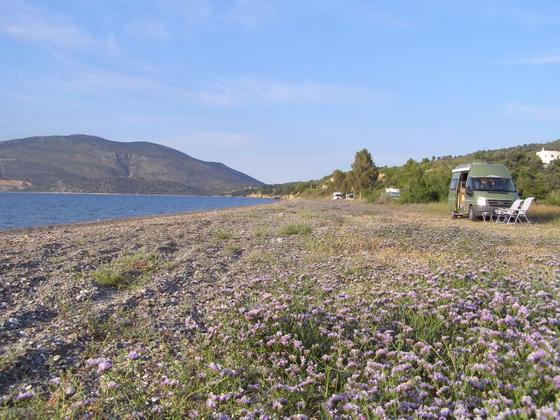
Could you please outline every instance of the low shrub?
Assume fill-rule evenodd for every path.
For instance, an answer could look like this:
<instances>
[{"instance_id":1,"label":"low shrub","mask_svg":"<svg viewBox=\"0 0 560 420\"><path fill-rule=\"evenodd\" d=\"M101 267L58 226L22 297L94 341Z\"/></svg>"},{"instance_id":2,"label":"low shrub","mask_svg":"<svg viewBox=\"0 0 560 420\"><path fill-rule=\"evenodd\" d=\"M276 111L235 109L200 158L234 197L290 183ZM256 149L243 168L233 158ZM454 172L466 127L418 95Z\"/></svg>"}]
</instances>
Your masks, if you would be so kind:
<instances>
[{"instance_id":1,"label":"low shrub","mask_svg":"<svg viewBox=\"0 0 560 420\"><path fill-rule=\"evenodd\" d=\"M144 279L146 275L156 269L158 265L158 257L151 254L141 253L117 258L106 264L99 266L91 275L96 285L114 287L120 289L130 287L139 283Z\"/></svg>"},{"instance_id":2,"label":"low shrub","mask_svg":"<svg viewBox=\"0 0 560 420\"><path fill-rule=\"evenodd\" d=\"M302 224L289 224L291 225L287 225L280 229L280 234L285 236L296 235L306 235L311 233L312 232L312 228L310 226Z\"/></svg>"},{"instance_id":3,"label":"low shrub","mask_svg":"<svg viewBox=\"0 0 560 420\"><path fill-rule=\"evenodd\" d=\"M219 230L214 233L214 237L219 240L228 240L232 238L232 233L224 230Z\"/></svg>"},{"instance_id":4,"label":"low shrub","mask_svg":"<svg viewBox=\"0 0 560 420\"><path fill-rule=\"evenodd\" d=\"M547 204L555 206L560 206L560 191L552 191L552 192L548 194L545 201L546 203Z\"/></svg>"}]
</instances>

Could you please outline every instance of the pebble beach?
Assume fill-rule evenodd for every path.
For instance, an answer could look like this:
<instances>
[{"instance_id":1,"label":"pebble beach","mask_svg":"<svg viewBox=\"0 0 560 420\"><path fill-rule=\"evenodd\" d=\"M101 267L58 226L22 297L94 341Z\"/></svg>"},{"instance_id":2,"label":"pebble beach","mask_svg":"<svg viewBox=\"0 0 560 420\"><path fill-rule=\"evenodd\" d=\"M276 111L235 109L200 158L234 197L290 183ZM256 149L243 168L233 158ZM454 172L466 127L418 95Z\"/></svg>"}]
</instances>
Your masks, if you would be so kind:
<instances>
[{"instance_id":1,"label":"pebble beach","mask_svg":"<svg viewBox=\"0 0 560 420\"><path fill-rule=\"evenodd\" d=\"M560 225L505 226L450 219L446 211L428 206L373 205L339 201L283 201L274 204L190 214L6 231L0 232L0 417L177 418L556 418L560 416Z\"/></svg>"}]
</instances>

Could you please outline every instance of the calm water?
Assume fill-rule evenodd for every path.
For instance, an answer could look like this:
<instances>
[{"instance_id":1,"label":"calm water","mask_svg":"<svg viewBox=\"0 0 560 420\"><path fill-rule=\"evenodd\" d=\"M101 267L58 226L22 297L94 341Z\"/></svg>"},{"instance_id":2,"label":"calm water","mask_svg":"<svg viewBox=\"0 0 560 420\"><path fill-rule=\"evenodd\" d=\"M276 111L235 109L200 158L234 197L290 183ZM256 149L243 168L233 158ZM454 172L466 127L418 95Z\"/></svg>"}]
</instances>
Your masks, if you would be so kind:
<instances>
[{"instance_id":1,"label":"calm water","mask_svg":"<svg viewBox=\"0 0 560 420\"><path fill-rule=\"evenodd\" d=\"M0 193L0 229L4 229L86 221L92 221L141 216L187 212L270 203L273 200L235 197L170 196L140 195L67 194L21 193Z\"/></svg>"}]
</instances>

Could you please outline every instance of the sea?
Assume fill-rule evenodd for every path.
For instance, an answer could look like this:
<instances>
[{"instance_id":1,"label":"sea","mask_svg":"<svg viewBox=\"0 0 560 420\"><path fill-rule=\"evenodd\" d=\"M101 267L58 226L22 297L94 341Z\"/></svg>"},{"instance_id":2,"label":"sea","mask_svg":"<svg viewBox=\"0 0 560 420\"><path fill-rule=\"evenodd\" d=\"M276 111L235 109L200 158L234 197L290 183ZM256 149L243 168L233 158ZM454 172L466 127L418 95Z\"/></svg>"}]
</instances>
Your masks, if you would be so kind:
<instances>
[{"instance_id":1,"label":"sea","mask_svg":"<svg viewBox=\"0 0 560 420\"><path fill-rule=\"evenodd\" d=\"M0 230L38 226L118 219L133 217L194 212L224 208L249 206L274 202L270 199L238 197L204 196L148 195L89 194L0 192Z\"/></svg>"}]
</instances>

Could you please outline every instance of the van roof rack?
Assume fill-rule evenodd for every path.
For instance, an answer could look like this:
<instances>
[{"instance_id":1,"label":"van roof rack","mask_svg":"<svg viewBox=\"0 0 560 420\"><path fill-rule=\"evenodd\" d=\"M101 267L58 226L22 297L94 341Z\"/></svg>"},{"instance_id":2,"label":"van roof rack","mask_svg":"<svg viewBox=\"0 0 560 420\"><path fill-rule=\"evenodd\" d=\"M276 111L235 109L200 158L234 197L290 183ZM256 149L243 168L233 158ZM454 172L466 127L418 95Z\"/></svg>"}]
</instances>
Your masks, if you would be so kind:
<instances>
[{"instance_id":1,"label":"van roof rack","mask_svg":"<svg viewBox=\"0 0 560 420\"><path fill-rule=\"evenodd\" d=\"M452 173L461 172L469 171L471 169L471 165L469 164L465 165L462 165L457 167L452 170Z\"/></svg>"}]
</instances>

